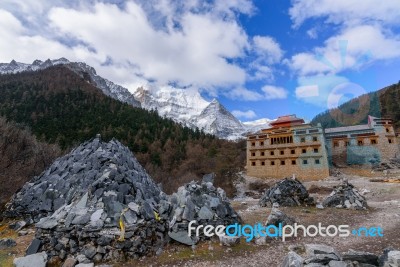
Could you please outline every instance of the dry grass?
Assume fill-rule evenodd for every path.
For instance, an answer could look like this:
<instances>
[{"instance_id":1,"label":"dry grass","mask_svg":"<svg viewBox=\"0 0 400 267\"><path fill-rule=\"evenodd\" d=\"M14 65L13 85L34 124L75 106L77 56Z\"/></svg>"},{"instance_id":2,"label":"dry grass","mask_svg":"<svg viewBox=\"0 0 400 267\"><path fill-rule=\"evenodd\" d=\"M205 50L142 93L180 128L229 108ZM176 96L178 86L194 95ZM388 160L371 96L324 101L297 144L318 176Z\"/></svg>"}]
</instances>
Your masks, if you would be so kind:
<instances>
[{"instance_id":1,"label":"dry grass","mask_svg":"<svg viewBox=\"0 0 400 267\"><path fill-rule=\"evenodd\" d=\"M18 233L13 230L9 229L8 225L12 222L4 221L0 227L0 239L5 238L11 238L16 241L17 245L13 247L1 250L0 251L0 267L12 267L14 258L24 256L27 248L31 242L34 237L33 233L23 236L18 236Z\"/></svg>"}]
</instances>

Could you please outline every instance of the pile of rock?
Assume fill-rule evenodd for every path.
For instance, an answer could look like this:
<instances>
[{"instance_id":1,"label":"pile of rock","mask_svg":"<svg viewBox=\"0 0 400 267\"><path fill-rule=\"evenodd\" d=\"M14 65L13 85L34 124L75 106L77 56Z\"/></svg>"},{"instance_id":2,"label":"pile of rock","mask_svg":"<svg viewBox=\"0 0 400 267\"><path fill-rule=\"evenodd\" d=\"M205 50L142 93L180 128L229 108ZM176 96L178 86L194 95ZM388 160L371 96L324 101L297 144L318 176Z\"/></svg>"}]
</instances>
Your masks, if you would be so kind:
<instances>
[{"instance_id":1,"label":"pile of rock","mask_svg":"<svg viewBox=\"0 0 400 267\"><path fill-rule=\"evenodd\" d=\"M58 159L45 171L40 176L35 177L18 192L7 206L6 216L13 217L24 215L32 216L35 222L41 218L50 215L63 206L71 204L87 193L99 199L103 197L105 201L116 199L121 203L137 202L143 200L148 200L152 202L158 202L160 198L160 189L152 180L127 147L115 140L108 142L102 142L99 135L98 137L82 144L76 148L70 153Z\"/></svg>"},{"instance_id":2,"label":"pile of rock","mask_svg":"<svg viewBox=\"0 0 400 267\"><path fill-rule=\"evenodd\" d=\"M259 201L259 205L265 207L265 206L270 207L275 203L279 204L281 206L291 206L310 205L314 205L314 198L310 197L308 191L300 181L295 178L285 178L274 185L266 191Z\"/></svg>"},{"instance_id":3,"label":"pile of rock","mask_svg":"<svg viewBox=\"0 0 400 267\"><path fill-rule=\"evenodd\" d=\"M341 254L334 248L326 245L316 244L305 244L306 254L304 258L295 252L294 251L290 251L283 261L281 267L303 267L319 266L342 267L371 266L400 267L400 251L388 249L384 251L384 255L380 256L367 252L351 250L342 254Z\"/></svg>"},{"instance_id":4,"label":"pile of rock","mask_svg":"<svg viewBox=\"0 0 400 267\"><path fill-rule=\"evenodd\" d=\"M283 226L288 225L292 225L295 223L295 219L287 215L279 209L279 206L275 203L272 208L270 213L265 224L266 226L273 225L279 227L280 223Z\"/></svg>"},{"instance_id":5,"label":"pile of rock","mask_svg":"<svg viewBox=\"0 0 400 267\"><path fill-rule=\"evenodd\" d=\"M49 257L58 257L62 260L72 256L82 263L112 260L121 260L127 257L138 257L153 251L160 250L166 240L166 229L168 229L168 220L172 207L167 200L166 196L154 182L134 157L127 147L115 140L104 142L98 137L79 146L66 156L58 159L43 173L24 186L21 191L17 193L8 207L7 215L11 216L21 215L30 216L36 223L37 230L33 248L29 253L35 253L41 250L46 251Z\"/></svg>"},{"instance_id":6,"label":"pile of rock","mask_svg":"<svg viewBox=\"0 0 400 267\"><path fill-rule=\"evenodd\" d=\"M192 225L194 227L201 225L205 226L208 225L227 225L241 222L240 216L235 212L227 198L224 189L213 187L213 175L211 174L203 177L203 181L200 183L193 181L183 186L179 187L177 192L170 196L169 200L173 207L173 213L169 225L169 236L173 239L183 244L192 245L197 243L199 239L193 236L191 237L188 236L188 228L189 222L194 221ZM201 238L205 236L200 236Z\"/></svg>"},{"instance_id":7,"label":"pile of rock","mask_svg":"<svg viewBox=\"0 0 400 267\"><path fill-rule=\"evenodd\" d=\"M344 178L339 185L335 187L331 194L322 202L322 206L327 207L332 207L354 209L366 209L368 206L365 197L359 193L357 189Z\"/></svg>"},{"instance_id":8,"label":"pile of rock","mask_svg":"<svg viewBox=\"0 0 400 267\"><path fill-rule=\"evenodd\" d=\"M372 168L375 171L382 171L392 169L399 169L400 167L400 158L393 158L386 162L384 162L378 163L373 165Z\"/></svg>"}]
</instances>

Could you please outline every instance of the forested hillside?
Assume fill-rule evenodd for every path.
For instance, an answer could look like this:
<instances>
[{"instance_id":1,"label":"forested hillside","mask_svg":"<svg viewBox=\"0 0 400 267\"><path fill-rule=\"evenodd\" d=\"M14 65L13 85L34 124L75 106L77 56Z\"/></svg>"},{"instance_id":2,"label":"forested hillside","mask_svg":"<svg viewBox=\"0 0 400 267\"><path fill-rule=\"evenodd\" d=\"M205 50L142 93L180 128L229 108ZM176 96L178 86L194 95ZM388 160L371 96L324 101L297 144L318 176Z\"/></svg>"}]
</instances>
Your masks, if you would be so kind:
<instances>
[{"instance_id":1,"label":"forested hillside","mask_svg":"<svg viewBox=\"0 0 400 267\"><path fill-rule=\"evenodd\" d=\"M55 158L61 155L61 149L56 145L50 145L44 142L40 142L26 128L11 122L7 122L4 117L0 117L0 188L0 211L6 200L10 198L14 192L20 188L29 178L39 174L52 163Z\"/></svg>"},{"instance_id":2,"label":"forested hillside","mask_svg":"<svg viewBox=\"0 0 400 267\"><path fill-rule=\"evenodd\" d=\"M62 65L37 72L27 72L11 75L0 75L0 114L9 120L26 125L40 141L58 145L65 151L86 140L94 137L97 132L101 134L103 139L108 140L114 137L126 145L133 151L140 162L148 171L157 182L162 182L165 192L170 192L186 181L198 178L203 174L209 172L217 172L217 185L224 187L229 192L233 192L233 186L231 182L232 175L244 165L245 159L245 142L236 143L221 140L175 123L169 119L162 118L155 112L151 112L125 104L106 96L99 90Z\"/></svg>"},{"instance_id":3,"label":"forested hillside","mask_svg":"<svg viewBox=\"0 0 400 267\"><path fill-rule=\"evenodd\" d=\"M316 116L312 121L313 124L321 123L324 128L362 124L367 123L367 119L368 115L391 118L394 122L395 128L400 129L400 81L398 84L394 84L378 91L363 95L349 101L334 109L329 110Z\"/></svg>"}]
</instances>

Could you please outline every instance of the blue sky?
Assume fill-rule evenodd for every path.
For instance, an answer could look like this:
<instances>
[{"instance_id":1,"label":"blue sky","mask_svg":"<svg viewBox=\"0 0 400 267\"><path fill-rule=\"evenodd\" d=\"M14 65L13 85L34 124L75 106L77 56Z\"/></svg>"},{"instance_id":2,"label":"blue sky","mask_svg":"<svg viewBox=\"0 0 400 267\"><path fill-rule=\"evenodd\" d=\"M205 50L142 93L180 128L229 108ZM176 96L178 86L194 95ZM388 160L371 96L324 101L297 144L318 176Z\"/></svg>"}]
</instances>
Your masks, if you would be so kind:
<instances>
[{"instance_id":1,"label":"blue sky","mask_svg":"<svg viewBox=\"0 0 400 267\"><path fill-rule=\"evenodd\" d=\"M0 3L0 62L15 60L29 63L36 59L41 59L66 57L72 61L83 61L96 68L99 74L134 91L138 86L151 82L157 85L172 84L181 88L196 88L208 99L217 98L242 121L276 117L281 115L294 113L307 119L352 97L384 87L400 80L398 73L400 65L400 15L400 0L379 1L373 0L310 0L306 1L262 0L209 0L205 1L193 0L126 0L92 1L30 0L22 1L4 0Z\"/></svg>"}]
</instances>

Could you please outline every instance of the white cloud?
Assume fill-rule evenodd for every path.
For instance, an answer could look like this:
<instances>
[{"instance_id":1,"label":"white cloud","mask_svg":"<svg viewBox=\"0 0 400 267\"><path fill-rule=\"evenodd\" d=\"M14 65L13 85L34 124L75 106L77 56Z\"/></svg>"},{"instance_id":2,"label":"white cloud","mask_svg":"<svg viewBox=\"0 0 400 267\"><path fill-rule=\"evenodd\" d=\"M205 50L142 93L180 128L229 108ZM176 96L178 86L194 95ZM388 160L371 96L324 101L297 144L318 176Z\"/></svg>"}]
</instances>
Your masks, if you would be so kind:
<instances>
[{"instance_id":1,"label":"white cloud","mask_svg":"<svg viewBox=\"0 0 400 267\"><path fill-rule=\"evenodd\" d=\"M266 85L261 88L261 92L256 91L247 89L247 88L242 87L238 87L231 90L228 90L224 91L224 95L229 98L237 100L248 101L260 101L264 100L283 99L287 98L288 92L288 91L283 88L275 86L270 85Z\"/></svg>"},{"instance_id":2,"label":"white cloud","mask_svg":"<svg viewBox=\"0 0 400 267\"><path fill-rule=\"evenodd\" d=\"M305 20L312 18L325 18L326 22L338 24L357 25L374 22L396 25L400 22L399 9L400 11L400 1L396 0L387 0L378 2L375 0L362 0L361 2L358 0L337 0L333 1L329 0L309 0L305 1L299 0L293 0L289 13L296 27L300 26Z\"/></svg>"},{"instance_id":3,"label":"white cloud","mask_svg":"<svg viewBox=\"0 0 400 267\"><path fill-rule=\"evenodd\" d=\"M238 14L252 15L255 10L251 0L234 0L229 2L218 0L207 2L194 0L188 1L120 1L110 0L108 4L96 1L91 4L75 0L66 2L61 0L47 1L36 1L30 0L18 2L6 0L0 4L0 31L2 38L0 46L0 61L5 62L12 60L29 63L36 59L41 59L65 57L73 61L84 61L96 68L99 74L120 84L133 86L147 79L156 81L160 85L172 83L182 86L194 86L220 95L220 89L242 87L248 78L247 67L237 62L254 52L251 47L252 43L245 31L238 22ZM102 65L107 60L111 61L111 65ZM260 72L267 69L260 67Z\"/></svg>"},{"instance_id":4,"label":"white cloud","mask_svg":"<svg viewBox=\"0 0 400 267\"><path fill-rule=\"evenodd\" d=\"M266 99L266 95L260 91L245 89L246 81L255 81L272 82L276 64L281 61L284 53L277 41L269 36L249 36L239 22L239 15L252 16L256 10L252 0L214 0L210 1L188 0L146 0L128 1L106 0L85 2L76 0L66 1L61 0L25 1L4 0L0 5L0 32L2 39L0 46L0 62L16 61L29 63L36 59L58 58L65 57L73 61L83 61L94 67L100 75L133 90L139 85L152 81L157 85L174 84L179 87L197 88L213 97L223 94L235 99L254 101Z\"/></svg>"},{"instance_id":5,"label":"white cloud","mask_svg":"<svg viewBox=\"0 0 400 267\"><path fill-rule=\"evenodd\" d=\"M315 48L312 52L295 54L291 57L289 65L291 69L302 75L306 75L322 73L337 73L346 69L357 69L369 62L379 60L387 60L400 57L400 36L395 36L389 32L385 32L379 25L361 25L343 29L341 33L331 37L324 42L324 46Z\"/></svg>"},{"instance_id":6,"label":"white cloud","mask_svg":"<svg viewBox=\"0 0 400 267\"><path fill-rule=\"evenodd\" d=\"M283 88L270 85L266 85L262 87L262 91L263 91L265 95L265 99L269 100L276 99L283 99L287 98L288 92Z\"/></svg>"},{"instance_id":7,"label":"white cloud","mask_svg":"<svg viewBox=\"0 0 400 267\"><path fill-rule=\"evenodd\" d=\"M261 36L257 35L252 38L251 45L251 52L254 54L253 57L254 58L249 65L248 70L248 79L251 80L261 81L268 82L272 82L274 79L275 66L281 62L284 52L281 48L279 44L276 40L269 36Z\"/></svg>"},{"instance_id":8,"label":"white cloud","mask_svg":"<svg viewBox=\"0 0 400 267\"><path fill-rule=\"evenodd\" d=\"M282 59L282 55L283 57L283 52L278 43L272 38L268 36L254 36L253 39L253 47L257 54L271 63L275 63Z\"/></svg>"},{"instance_id":9,"label":"white cloud","mask_svg":"<svg viewBox=\"0 0 400 267\"><path fill-rule=\"evenodd\" d=\"M316 28L312 28L312 29L307 30L307 32L306 32L308 36L312 39L314 39L318 38L317 28L316 30Z\"/></svg>"},{"instance_id":10,"label":"white cloud","mask_svg":"<svg viewBox=\"0 0 400 267\"><path fill-rule=\"evenodd\" d=\"M236 117L247 119L252 119L257 117L256 113L252 110L242 111L238 110L234 110L233 109L232 114Z\"/></svg>"},{"instance_id":11,"label":"white cloud","mask_svg":"<svg viewBox=\"0 0 400 267\"><path fill-rule=\"evenodd\" d=\"M331 108L333 103L338 100L337 97L339 94L336 88L341 88L344 84L348 84L348 80L346 77L334 75L315 75L311 76L307 76L299 77L297 82L298 86L295 90L295 94L296 98L304 102L328 109ZM359 92L354 92L355 97Z\"/></svg>"},{"instance_id":12,"label":"white cloud","mask_svg":"<svg viewBox=\"0 0 400 267\"><path fill-rule=\"evenodd\" d=\"M306 85L302 86L296 87L295 92L296 97L298 98L302 98L315 97L319 96L319 89L318 85Z\"/></svg>"},{"instance_id":13,"label":"white cloud","mask_svg":"<svg viewBox=\"0 0 400 267\"><path fill-rule=\"evenodd\" d=\"M238 87L231 90L224 92L225 96L226 96L232 99L238 99L246 101L259 101L264 99L264 96L261 94L255 91L249 90L243 87Z\"/></svg>"},{"instance_id":14,"label":"white cloud","mask_svg":"<svg viewBox=\"0 0 400 267\"><path fill-rule=\"evenodd\" d=\"M396 0L377 1L373 0L364 0L361 2L357 0L339 0L335 1L325 0L311 0L307 1L293 0L289 13L293 22L294 28L298 28L306 21L310 19L319 19L318 23L334 24L335 26L331 28L332 36L325 40L323 45L306 52L302 52L292 56L290 61L289 66L300 75L312 75L322 73L336 73L348 69L357 69L371 62L383 60L388 60L400 57L400 36L395 29L400 22L399 9L400 11L400 1ZM313 39L315 27L306 32ZM348 47L339 44L346 42Z\"/></svg>"},{"instance_id":15,"label":"white cloud","mask_svg":"<svg viewBox=\"0 0 400 267\"><path fill-rule=\"evenodd\" d=\"M0 43L0 59L4 62L8 62L14 59L24 62L31 62L36 59L41 59L65 57L73 59L80 58L80 59L89 61L100 58L93 54L84 46L80 45L70 48L58 42L39 35L31 35L26 28L14 15L7 11L0 9L0 35L2 36L2 40Z\"/></svg>"}]
</instances>

